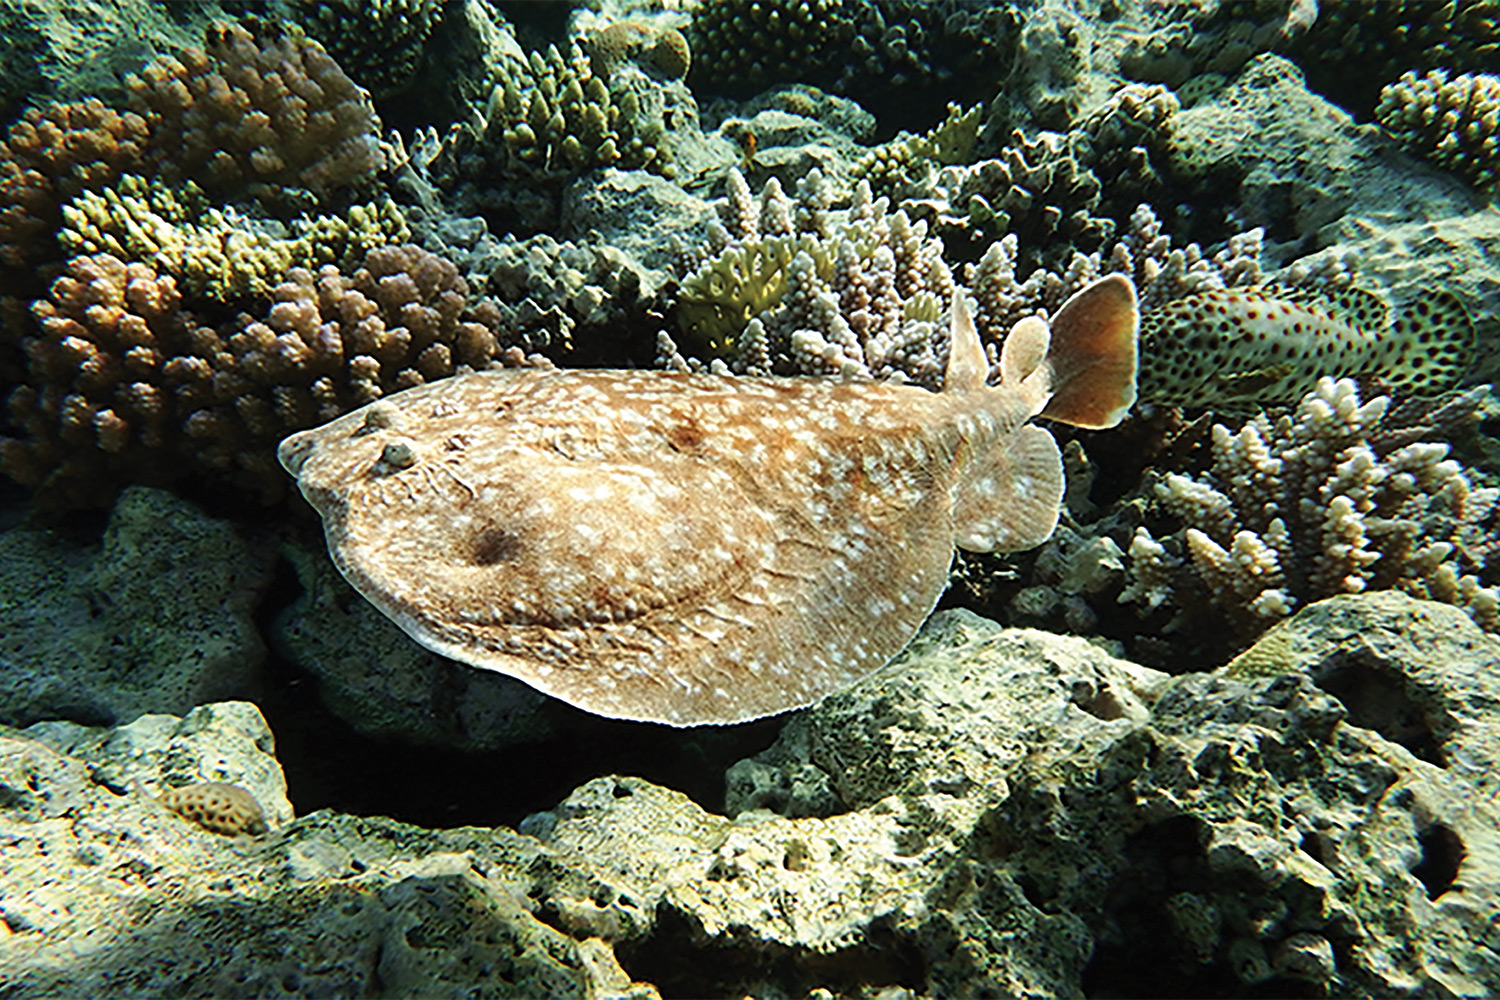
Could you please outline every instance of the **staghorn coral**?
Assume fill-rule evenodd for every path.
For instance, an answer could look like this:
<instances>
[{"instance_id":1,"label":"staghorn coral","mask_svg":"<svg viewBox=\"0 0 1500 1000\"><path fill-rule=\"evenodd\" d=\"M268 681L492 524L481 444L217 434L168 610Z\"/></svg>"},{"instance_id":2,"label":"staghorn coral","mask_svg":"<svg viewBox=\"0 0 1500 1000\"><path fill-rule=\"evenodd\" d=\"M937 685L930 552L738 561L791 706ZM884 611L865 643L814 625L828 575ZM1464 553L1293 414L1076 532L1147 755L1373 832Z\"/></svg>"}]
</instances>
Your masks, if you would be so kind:
<instances>
[{"instance_id":1,"label":"staghorn coral","mask_svg":"<svg viewBox=\"0 0 1500 1000\"><path fill-rule=\"evenodd\" d=\"M1438 69L1421 76L1407 71L1398 81L1383 88L1375 112L1376 120L1408 148L1468 180L1481 189L1492 189L1500 184L1500 77L1480 73L1451 76L1447 69Z\"/></svg>"},{"instance_id":2,"label":"staghorn coral","mask_svg":"<svg viewBox=\"0 0 1500 1000\"><path fill-rule=\"evenodd\" d=\"M125 260L140 260L176 278L183 293L229 303L251 295L263 296L292 267L315 268L327 263L354 265L374 246L404 242L409 234L405 221L389 199L350 207L342 215L293 220L289 228L273 221L248 218L233 207L213 208L197 186L190 182L175 188L126 174L116 186L84 192L62 207L63 224L57 239L70 255L107 253Z\"/></svg>"},{"instance_id":3,"label":"staghorn coral","mask_svg":"<svg viewBox=\"0 0 1500 1000\"><path fill-rule=\"evenodd\" d=\"M205 49L189 49L177 57L160 57L126 81L131 107L146 123L151 139L141 171L172 183L192 179L213 195L251 194L265 201L321 202L340 189L365 183L384 165L378 120L367 95L345 74L321 46L294 27L252 21L252 29L239 24L216 23L207 30Z\"/></svg>"},{"instance_id":4,"label":"staghorn coral","mask_svg":"<svg viewBox=\"0 0 1500 1000\"><path fill-rule=\"evenodd\" d=\"M1224 620L1247 639L1300 606L1336 594L1389 589L1461 606L1485 628L1500 630L1500 591L1496 591L1493 534L1500 490L1473 488L1461 464L1448 458L1448 445L1381 431L1390 400L1382 395L1362 404L1354 381L1324 378L1293 412L1274 419L1261 414L1234 432L1222 424L1213 426L1210 467L1199 476L1168 472L1154 486L1148 517L1158 527L1138 526L1128 548L1128 584L1118 598L1148 613L1170 610L1163 632Z\"/></svg>"},{"instance_id":5,"label":"staghorn coral","mask_svg":"<svg viewBox=\"0 0 1500 1000\"><path fill-rule=\"evenodd\" d=\"M772 178L757 201L738 171L731 171L724 225L712 228L708 254L684 277L677 305L679 327L696 343L712 352L732 371L751 374L839 374L881 378L898 374L934 388L941 384L947 334L942 318L953 289L952 276L942 258L942 244L903 212L889 212L887 199L872 199L867 181L858 184L849 209L832 212L822 174L814 170L800 185L795 203ZM661 361L675 367L693 367L665 333L658 342Z\"/></svg>"},{"instance_id":6,"label":"staghorn coral","mask_svg":"<svg viewBox=\"0 0 1500 1000\"><path fill-rule=\"evenodd\" d=\"M467 285L452 264L413 245L375 247L351 275L327 264L317 271L294 267L269 291L269 305L258 318L245 313L216 327L190 309L175 278L139 261L126 262L105 253L74 258L45 299L33 304L37 332L23 343L29 361L28 379L8 399L11 421L25 436L0 441L0 469L25 485L44 487L54 506L86 505L107 499L122 482L169 483L194 474L273 499L285 488L274 445L289 432L325 421L396 390L500 361L499 316L486 304L470 302Z\"/></svg>"}]
</instances>

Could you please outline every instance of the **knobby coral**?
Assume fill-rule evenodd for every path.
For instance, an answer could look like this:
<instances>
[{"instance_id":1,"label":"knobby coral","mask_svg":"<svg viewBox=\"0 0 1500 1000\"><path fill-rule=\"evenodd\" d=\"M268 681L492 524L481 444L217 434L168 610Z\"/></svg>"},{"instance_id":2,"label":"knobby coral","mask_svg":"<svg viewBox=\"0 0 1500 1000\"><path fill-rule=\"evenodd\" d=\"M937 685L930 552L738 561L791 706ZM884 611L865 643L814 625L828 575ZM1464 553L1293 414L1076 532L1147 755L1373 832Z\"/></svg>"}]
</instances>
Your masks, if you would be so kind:
<instances>
[{"instance_id":1,"label":"knobby coral","mask_svg":"<svg viewBox=\"0 0 1500 1000\"><path fill-rule=\"evenodd\" d=\"M145 263L97 253L72 259L47 298L34 303L37 331L23 343L29 362L28 379L9 398L10 417L25 436L0 440L0 466L21 483L46 488L56 505L89 504L106 498L123 482L170 483L198 473L271 499L281 494L285 478L275 463L274 446L286 434L330 419L390 392L499 361L498 318L486 304L471 302L466 284L452 264L413 245L375 247L352 274L328 264L319 269L293 268L269 291L269 305L259 317L244 314L216 326L187 308L177 280Z\"/></svg>"},{"instance_id":2,"label":"knobby coral","mask_svg":"<svg viewBox=\"0 0 1500 1000\"><path fill-rule=\"evenodd\" d=\"M216 24L208 30L205 49L189 49L177 57L161 56L126 82L133 111L145 121L150 138L143 171L173 182L190 179L214 194L250 194L266 200L298 199L303 191L320 201L335 191L370 179L384 164L378 120L369 99L317 42L290 26L254 21L250 28L240 24Z\"/></svg>"},{"instance_id":3,"label":"knobby coral","mask_svg":"<svg viewBox=\"0 0 1500 1000\"><path fill-rule=\"evenodd\" d=\"M1453 75L1439 68L1421 76L1411 71L1383 89L1375 113L1376 119L1399 140L1415 152L1464 177L1483 190L1500 186L1500 77L1483 73Z\"/></svg>"}]
</instances>

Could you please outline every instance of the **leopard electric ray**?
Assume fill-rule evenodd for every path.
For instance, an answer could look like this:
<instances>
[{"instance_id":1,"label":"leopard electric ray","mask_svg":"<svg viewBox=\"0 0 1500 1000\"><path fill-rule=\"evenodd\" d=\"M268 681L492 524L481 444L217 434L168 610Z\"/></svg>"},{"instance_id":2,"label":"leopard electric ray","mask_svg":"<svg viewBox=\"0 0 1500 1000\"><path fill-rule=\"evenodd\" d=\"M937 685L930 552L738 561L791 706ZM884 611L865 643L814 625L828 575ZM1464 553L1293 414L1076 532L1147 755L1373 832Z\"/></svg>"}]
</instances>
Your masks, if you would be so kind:
<instances>
[{"instance_id":1,"label":"leopard electric ray","mask_svg":"<svg viewBox=\"0 0 1500 1000\"><path fill-rule=\"evenodd\" d=\"M1114 275L1075 294L1048 323L1037 316L1019 322L1001 345L999 385L985 385L988 366L962 292L955 294L944 392L888 383L609 370L505 370L466 374L404 391L282 442L279 458L322 517L331 556L351 584L420 643L445 656L510 675L593 714L679 725L736 723L811 703L876 671L905 647L943 592L955 544L976 551L1015 551L1041 544L1056 526L1063 489L1062 463L1050 433L1028 423L1036 414L1090 429L1118 423L1134 400L1138 319L1133 285Z\"/></svg>"}]
</instances>

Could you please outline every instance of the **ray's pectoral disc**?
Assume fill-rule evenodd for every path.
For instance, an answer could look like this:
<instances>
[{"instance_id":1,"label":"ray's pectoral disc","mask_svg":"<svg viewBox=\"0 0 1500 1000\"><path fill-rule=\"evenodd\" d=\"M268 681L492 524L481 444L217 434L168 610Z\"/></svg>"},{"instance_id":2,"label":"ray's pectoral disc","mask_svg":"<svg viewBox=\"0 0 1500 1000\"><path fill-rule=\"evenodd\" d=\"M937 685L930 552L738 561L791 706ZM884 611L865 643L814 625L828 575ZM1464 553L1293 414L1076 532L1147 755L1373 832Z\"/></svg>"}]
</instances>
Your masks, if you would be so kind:
<instances>
[{"instance_id":1,"label":"ray's pectoral disc","mask_svg":"<svg viewBox=\"0 0 1500 1000\"><path fill-rule=\"evenodd\" d=\"M1027 422L1038 413L1087 427L1116 422L1134 399L1136 313L1133 289L1122 279L1105 279L1063 306L1049 329L1033 317L1007 339L1000 386L985 385L985 359L962 299L956 299L947 388L939 394L911 386L814 379L756 379L641 371L494 371L463 375L400 393L281 443L280 459L323 519L331 556L354 587L422 644L454 659L507 674L596 714L679 725L738 722L806 705L875 671L903 649L943 592L954 543L989 550L1035 546L1053 530L1062 491L1062 468L1050 436Z\"/></svg>"}]
</instances>

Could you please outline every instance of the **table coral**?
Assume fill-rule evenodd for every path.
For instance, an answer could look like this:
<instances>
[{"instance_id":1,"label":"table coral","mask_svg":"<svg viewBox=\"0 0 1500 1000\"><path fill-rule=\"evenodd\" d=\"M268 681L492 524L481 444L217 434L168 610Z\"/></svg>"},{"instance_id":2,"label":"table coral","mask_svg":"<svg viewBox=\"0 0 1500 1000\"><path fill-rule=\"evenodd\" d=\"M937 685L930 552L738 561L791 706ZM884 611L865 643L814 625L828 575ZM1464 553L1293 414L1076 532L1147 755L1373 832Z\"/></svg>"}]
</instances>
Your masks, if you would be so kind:
<instances>
[{"instance_id":1,"label":"table coral","mask_svg":"<svg viewBox=\"0 0 1500 1000\"><path fill-rule=\"evenodd\" d=\"M1164 605L1175 609L1167 631L1184 628L1208 615L1250 637L1305 603L1338 594L1389 589L1461 606L1489 630L1500 628L1500 593L1494 586L1493 547L1484 537L1493 530L1500 490L1474 488L1461 464L1449 458L1447 444L1380 433L1390 400L1382 395L1362 404L1354 382L1324 378L1293 412L1275 419L1261 414L1234 432L1222 424L1213 427L1211 467L1201 475L1168 473L1155 485L1151 508L1175 525L1159 537L1143 524L1129 547L1129 583L1119 599L1139 606L1143 613Z\"/></svg>"},{"instance_id":2,"label":"table coral","mask_svg":"<svg viewBox=\"0 0 1500 1000\"><path fill-rule=\"evenodd\" d=\"M1449 71L1438 69L1423 75L1407 71L1398 81L1383 88L1375 112L1376 120L1409 149L1464 177L1481 189L1492 189L1500 184L1500 76L1480 73L1451 76Z\"/></svg>"},{"instance_id":3,"label":"table coral","mask_svg":"<svg viewBox=\"0 0 1500 1000\"><path fill-rule=\"evenodd\" d=\"M459 366L483 368L499 361L498 318L491 307L471 301L467 285L452 264L413 245L374 247L357 270L292 268L268 293L269 304L258 317L245 313L217 326L191 309L177 280L145 263L99 254L73 258L47 298L33 304L38 330L23 343L29 362L28 379L9 398L10 417L25 435L0 442L0 468L25 485L45 487L53 503L64 506L105 500L120 482L168 483L193 473L273 499L286 485L273 454L276 443L289 432L323 422L385 394L455 373Z\"/></svg>"}]
</instances>

